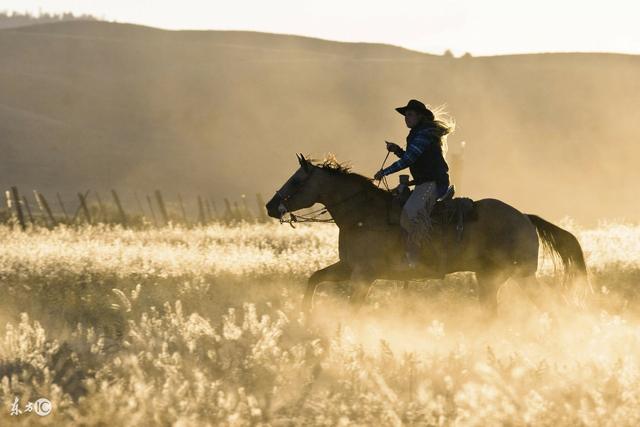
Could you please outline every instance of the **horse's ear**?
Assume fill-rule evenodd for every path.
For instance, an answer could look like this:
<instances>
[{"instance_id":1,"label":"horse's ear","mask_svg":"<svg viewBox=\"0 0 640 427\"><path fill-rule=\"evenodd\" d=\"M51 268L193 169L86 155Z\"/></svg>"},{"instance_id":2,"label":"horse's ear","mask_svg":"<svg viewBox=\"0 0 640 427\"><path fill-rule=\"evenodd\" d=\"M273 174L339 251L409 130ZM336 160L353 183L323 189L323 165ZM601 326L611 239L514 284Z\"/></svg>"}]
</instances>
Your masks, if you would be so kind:
<instances>
[{"instance_id":1,"label":"horse's ear","mask_svg":"<svg viewBox=\"0 0 640 427\"><path fill-rule=\"evenodd\" d=\"M297 155L300 165L305 171L306 172L310 171L309 170L309 163L307 159L305 159L303 154L299 154L301 155Z\"/></svg>"}]
</instances>

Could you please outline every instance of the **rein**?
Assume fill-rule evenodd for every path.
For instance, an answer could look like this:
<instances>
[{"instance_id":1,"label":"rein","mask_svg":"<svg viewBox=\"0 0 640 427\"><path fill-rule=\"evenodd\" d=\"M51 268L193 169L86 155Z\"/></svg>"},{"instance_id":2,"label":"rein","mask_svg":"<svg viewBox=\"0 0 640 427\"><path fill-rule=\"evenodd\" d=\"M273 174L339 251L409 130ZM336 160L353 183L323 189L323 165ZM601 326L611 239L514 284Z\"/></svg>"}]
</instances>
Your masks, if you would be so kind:
<instances>
[{"instance_id":1,"label":"rein","mask_svg":"<svg viewBox=\"0 0 640 427\"><path fill-rule=\"evenodd\" d=\"M326 205L323 207L307 213L304 215L297 215L287 209L287 213L289 214L289 220L284 220L281 216L280 220L280 224L287 223L293 228L295 228L294 223L314 222L317 223L335 223L334 218L323 219L318 217L328 212L328 209L338 206L354 198L358 195L364 193L366 189L362 189L331 205ZM284 206L284 199L283 204Z\"/></svg>"},{"instance_id":2,"label":"rein","mask_svg":"<svg viewBox=\"0 0 640 427\"><path fill-rule=\"evenodd\" d=\"M387 182L386 177L383 176L381 180L379 180L377 187L378 188L379 188L381 183L384 182L385 187L388 191L389 189ZM387 153L384 159L380 168L380 170L384 169L384 166L390 154L390 151L387 151Z\"/></svg>"}]
</instances>

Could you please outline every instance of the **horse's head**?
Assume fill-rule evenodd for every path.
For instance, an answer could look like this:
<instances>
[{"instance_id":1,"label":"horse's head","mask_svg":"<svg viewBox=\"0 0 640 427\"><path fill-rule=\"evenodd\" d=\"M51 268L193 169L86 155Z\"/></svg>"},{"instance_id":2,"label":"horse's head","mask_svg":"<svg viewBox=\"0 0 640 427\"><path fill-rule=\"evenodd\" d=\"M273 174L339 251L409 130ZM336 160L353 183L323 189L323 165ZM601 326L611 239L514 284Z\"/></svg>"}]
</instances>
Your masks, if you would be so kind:
<instances>
[{"instance_id":1,"label":"horse's head","mask_svg":"<svg viewBox=\"0 0 640 427\"><path fill-rule=\"evenodd\" d=\"M296 171L275 194L274 196L266 205L268 215L274 218L280 219L286 213L309 207L319 201L320 189L322 178L321 169L315 166L301 155L297 155L300 166Z\"/></svg>"}]
</instances>

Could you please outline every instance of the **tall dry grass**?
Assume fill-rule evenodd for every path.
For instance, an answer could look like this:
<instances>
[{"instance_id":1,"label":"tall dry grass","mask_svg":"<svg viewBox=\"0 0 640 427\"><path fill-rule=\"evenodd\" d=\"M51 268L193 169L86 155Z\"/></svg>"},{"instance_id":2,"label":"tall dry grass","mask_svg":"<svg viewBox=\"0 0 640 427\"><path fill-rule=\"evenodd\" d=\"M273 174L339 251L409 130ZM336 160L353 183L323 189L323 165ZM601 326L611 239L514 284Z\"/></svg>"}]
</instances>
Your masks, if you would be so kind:
<instances>
[{"instance_id":1,"label":"tall dry grass","mask_svg":"<svg viewBox=\"0 0 640 427\"><path fill-rule=\"evenodd\" d=\"M499 317L491 322L478 306L472 274L451 275L444 281L412 282L406 290L394 282L378 281L364 309L355 316L346 304L347 286L323 286L312 319L304 319L299 310L303 286L309 273L337 260L336 229L331 226L289 228L275 224L181 228L136 231L109 227L38 229L23 233L0 226L0 324L0 379L0 425L305 425L544 425L631 426L640 424L640 323L637 287L640 268L640 227L627 224L605 224L595 229L581 229L566 221L583 244L595 293L581 309L563 302L549 268L542 268L542 286L549 304L541 309L534 307L513 282L506 283L501 292ZM16 396L22 404L44 396L54 402L53 414L41 418L32 413L13 417L8 413Z\"/></svg>"}]
</instances>

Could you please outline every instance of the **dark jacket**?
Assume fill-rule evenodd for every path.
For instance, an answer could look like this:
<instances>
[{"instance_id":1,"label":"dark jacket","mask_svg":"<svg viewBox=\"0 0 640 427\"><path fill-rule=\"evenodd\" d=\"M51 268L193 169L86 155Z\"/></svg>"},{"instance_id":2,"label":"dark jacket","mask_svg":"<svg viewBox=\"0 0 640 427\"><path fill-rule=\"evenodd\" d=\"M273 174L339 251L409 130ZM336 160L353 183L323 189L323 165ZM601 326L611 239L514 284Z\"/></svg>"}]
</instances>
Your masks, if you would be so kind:
<instances>
[{"instance_id":1,"label":"dark jacket","mask_svg":"<svg viewBox=\"0 0 640 427\"><path fill-rule=\"evenodd\" d=\"M406 151L396 153L400 158L399 160L383 170L384 176L409 167L412 176L416 185L431 181L435 181L437 186L439 195L445 194L450 182L448 171L449 169L444 157L438 134L429 124L412 128L407 137L407 146Z\"/></svg>"}]
</instances>

